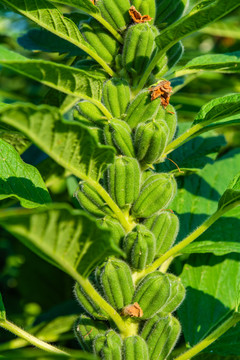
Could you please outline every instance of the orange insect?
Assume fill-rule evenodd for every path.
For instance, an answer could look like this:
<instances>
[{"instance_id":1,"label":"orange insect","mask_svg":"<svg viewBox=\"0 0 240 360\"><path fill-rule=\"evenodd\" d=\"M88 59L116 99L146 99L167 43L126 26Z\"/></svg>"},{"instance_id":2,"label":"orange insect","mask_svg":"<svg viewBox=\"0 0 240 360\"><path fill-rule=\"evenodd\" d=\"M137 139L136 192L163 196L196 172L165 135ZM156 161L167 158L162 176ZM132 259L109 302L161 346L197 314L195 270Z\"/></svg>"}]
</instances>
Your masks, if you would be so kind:
<instances>
[{"instance_id":1,"label":"orange insect","mask_svg":"<svg viewBox=\"0 0 240 360\"><path fill-rule=\"evenodd\" d=\"M143 312L141 308L137 302L133 303L135 304L131 304L123 308L123 309L121 313L124 316L137 317L141 317L143 316Z\"/></svg>"},{"instance_id":2,"label":"orange insect","mask_svg":"<svg viewBox=\"0 0 240 360\"><path fill-rule=\"evenodd\" d=\"M161 103L163 106L165 110L168 104L169 106L170 95L172 91L172 89L170 81L164 80L162 81L161 81L156 85L153 86L149 88L149 90L151 93L151 102L159 97L160 97L161 101Z\"/></svg>"},{"instance_id":3,"label":"orange insect","mask_svg":"<svg viewBox=\"0 0 240 360\"><path fill-rule=\"evenodd\" d=\"M140 12L138 12L134 6L131 6L129 10L129 13L132 19L135 23L143 23L147 21L151 21L153 19L148 15L144 15L142 16Z\"/></svg>"}]
</instances>

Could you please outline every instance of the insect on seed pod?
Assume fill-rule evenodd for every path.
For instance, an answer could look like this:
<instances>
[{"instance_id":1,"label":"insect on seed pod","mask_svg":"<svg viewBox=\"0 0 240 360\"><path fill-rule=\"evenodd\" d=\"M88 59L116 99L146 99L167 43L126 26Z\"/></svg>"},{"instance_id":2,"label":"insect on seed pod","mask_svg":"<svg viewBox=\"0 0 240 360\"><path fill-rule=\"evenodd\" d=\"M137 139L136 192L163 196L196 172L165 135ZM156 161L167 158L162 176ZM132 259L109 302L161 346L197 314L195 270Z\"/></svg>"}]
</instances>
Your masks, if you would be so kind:
<instances>
[{"instance_id":1,"label":"insect on seed pod","mask_svg":"<svg viewBox=\"0 0 240 360\"><path fill-rule=\"evenodd\" d=\"M157 120L153 119L145 123L141 123L137 126L135 134L135 138L134 143L136 152L136 156L139 161L144 164L153 164L159 162L164 151L168 141L169 131L168 126L164 120L155 121Z\"/></svg>"},{"instance_id":2,"label":"insect on seed pod","mask_svg":"<svg viewBox=\"0 0 240 360\"><path fill-rule=\"evenodd\" d=\"M152 232L147 229L144 225L139 224L129 233L126 236L123 241L123 249L126 253L129 264L135 269L139 269L140 270L144 269L147 265L151 264L155 257L156 243L155 237Z\"/></svg>"},{"instance_id":3,"label":"insect on seed pod","mask_svg":"<svg viewBox=\"0 0 240 360\"><path fill-rule=\"evenodd\" d=\"M84 315L81 315L74 325L74 333L82 348L84 350L91 352L92 350L92 345L94 340L98 335L103 334L108 330L106 323L100 321L96 321Z\"/></svg>"},{"instance_id":4,"label":"insect on seed pod","mask_svg":"<svg viewBox=\"0 0 240 360\"><path fill-rule=\"evenodd\" d=\"M140 194L133 206L131 210L131 214L136 218L147 218L157 213L166 207L173 199L176 193L177 189L177 185L173 175L171 174L162 173L150 176L143 184L141 189Z\"/></svg>"},{"instance_id":5,"label":"insect on seed pod","mask_svg":"<svg viewBox=\"0 0 240 360\"><path fill-rule=\"evenodd\" d=\"M103 128L105 143L114 147L115 147L120 155L125 155L131 157L135 157L133 143L131 135L131 129L127 123L125 121L116 119L111 119L107 125L105 125L104 130Z\"/></svg>"},{"instance_id":6,"label":"insect on seed pod","mask_svg":"<svg viewBox=\"0 0 240 360\"><path fill-rule=\"evenodd\" d=\"M96 5L99 9L103 18L112 25L115 29L120 30L124 30L129 23L130 21L130 17L128 11L131 5L130 4L129 0L97 0Z\"/></svg>"},{"instance_id":7,"label":"insect on seed pod","mask_svg":"<svg viewBox=\"0 0 240 360\"><path fill-rule=\"evenodd\" d=\"M124 156L120 156L115 159L115 162L108 167L107 176L108 174L108 191L111 196L118 206L122 209L128 210L133 202L136 200L139 194L140 186L140 179L141 177L139 164L137 160L133 158Z\"/></svg>"},{"instance_id":8,"label":"insect on seed pod","mask_svg":"<svg viewBox=\"0 0 240 360\"><path fill-rule=\"evenodd\" d=\"M179 337L181 331L181 327L179 321L174 317L170 315L168 317L161 319L157 315L150 319L146 322L141 333L141 335L145 340L148 346L149 354L149 360L165 360L168 356L174 347Z\"/></svg>"},{"instance_id":9,"label":"insect on seed pod","mask_svg":"<svg viewBox=\"0 0 240 360\"><path fill-rule=\"evenodd\" d=\"M137 288L134 294L133 298L133 302L137 302L141 308L143 312L142 319L148 319L160 312L169 298L171 293L170 282L168 277L164 274L158 271L156 271L149 274L142 279Z\"/></svg>"},{"instance_id":10,"label":"insect on seed pod","mask_svg":"<svg viewBox=\"0 0 240 360\"><path fill-rule=\"evenodd\" d=\"M123 358L126 360L147 360L149 359L148 350L147 344L143 338L137 335L133 336L131 336L124 339L123 346Z\"/></svg>"},{"instance_id":11,"label":"insect on seed pod","mask_svg":"<svg viewBox=\"0 0 240 360\"><path fill-rule=\"evenodd\" d=\"M177 236L179 229L179 221L178 217L174 214L168 211L162 211L162 212L149 218L144 221L144 225L154 234L156 241L156 257L159 257L165 253L173 244Z\"/></svg>"},{"instance_id":12,"label":"insect on seed pod","mask_svg":"<svg viewBox=\"0 0 240 360\"><path fill-rule=\"evenodd\" d=\"M113 116L114 117L119 119L124 114L125 114L127 107L130 102L130 89L129 84L126 80L118 78L112 78L104 83L103 90L102 101L107 109L110 111Z\"/></svg>"},{"instance_id":13,"label":"insect on seed pod","mask_svg":"<svg viewBox=\"0 0 240 360\"><path fill-rule=\"evenodd\" d=\"M103 289L104 294L107 300L115 309L120 310L127 305L131 303L134 291L134 287L130 268L124 261L115 259L109 259L103 268L100 273L100 282Z\"/></svg>"}]
</instances>

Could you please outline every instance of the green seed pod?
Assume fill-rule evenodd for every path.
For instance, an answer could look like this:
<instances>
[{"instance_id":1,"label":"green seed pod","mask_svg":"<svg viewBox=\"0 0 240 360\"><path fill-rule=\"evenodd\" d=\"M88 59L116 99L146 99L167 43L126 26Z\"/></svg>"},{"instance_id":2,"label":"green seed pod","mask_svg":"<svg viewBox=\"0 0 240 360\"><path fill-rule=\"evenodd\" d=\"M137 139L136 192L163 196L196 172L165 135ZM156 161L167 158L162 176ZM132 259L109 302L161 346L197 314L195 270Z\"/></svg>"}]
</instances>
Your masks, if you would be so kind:
<instances>
[{"instance_id":1,"label":"green seed pod","mask_svg":"<svg viewBox=\"0 0 240 360\"><path fill-rule=\"evenodd\" d=\"M119 222L119 221L110 216L105 216L104 218L96 220L102 225L100 226L102 226L110 230L112 234L112 238L117 245L119 245L125 235L125 232L122 226Z\"/></svg>"},{"instance_id":2,"label":"green seed pod","mask_svg":"<svg viewBox=\"0 0 240 360\"><path fill-rule=\"evenodd\" d=\"M170 296L168 300L164 306L158 314L159 318L160 317L166 318L169 314L177 309L185 298L185 289L181 281L181 279L169 273L165 275L168 276L170 282L171 290Z\"/></svg>"},{"instance_id":3,"label":"green seed pod","mask_svg":"<svg viewBox=\"0 0 240 360\"><path fill-rule=\"evenodd\" d=\"M103 217L106 215L111 215L113 214L111 209L107 206L105 202L92 186L91 186L84 181L79 182L79 189L75 192L74 196L76 197L83 209L96 216L97 217Z\"/></svg>"},{"instance_id":4,"label":"green seed pod","mask_svg":"<svg viewBox=\"0 0 240 360\"><path fill-rule=\"evenodd\" d=\"M182 15L188 2L188 0L175 0L174 2L170 0L158 0L157 3L155 25L162 29L170 25L179 19Z\"/></svg>"},{"instance_id":5,"label":"green seed pod","mask_svg":"<svg viewBox=\"0 0 240 360\"><path fill-rule=\"evenodd\" d=\"M109 330L104 336L102 335L98 336L94 341L93 345L94 353L103 359L116 360L121 360L121 352L122 342L120 337L115 331L111 330Z\"/></svg>"},{"instance_id":6,"label":"green seed pod","mask_svg":"<svg viewBox=\"0 0 240 360\"><path fill-rule=\"evenodd\" d=\"M124 119L129 125L133 130L138 124L146 121L152 118L156 115L159 110L160 106L160 101L157 100L151 101L151 97L149 91L150 90L143 90L137 95L129 106L127 110L126 118Z\"/></svg>"},{"instance_id":7,"label":"green seed pod","mask_svg":"<svg viewBox=\"0 0 240 360\"><path fill-rule=\"evenodd\" d=\"M100 308L98 304L95 303L93 299L88 296L84 290L80 285L81 284L76 283L74 288L74 292L76 296L76 298L84 310L90 315L97 319L102 320L107 320L108 318L107 314Z\"/></svg>"},{"instance_id":8,"label":"green seed pod","mask_svg":"<svg viewBox=\"0 0 240 360\"><path fill-rule=\"evenodd\" d=\"M154 20L156 13L156 9L155 0L131 0L131 3L134 7L135 5L136 10L140 12L142 16L144 15L148 15Z\"/></svg>"},{"instance_id":9,"label":"green seed pod","mask_svg":"<svg viewBox=\"0 0 240 360\"><path fill-rule=\"evenodd\" d=\"M146 322L141 333L141 335L145 340L148 346L149 352L149 360L165 360L171 352L175 345L181 332L181 328L178 320L171 315L166 318L162 319L157 315L151 319Z\"/></svg>"},{"instance_id":10,"label":"green seed pod","mask_svg":"<svg viewBox=\"0 0 240 360\"><path fill-rule=\"evenodd\" d=\"M147 275L143 279L139 284L134 294L132 302L137 302L143 311L143 315L141 319L148 319L152 317L162 310L165 304L168 300L170 296L171 292L170 282L168 277L164 274L160 273L158 270Z\"/></svg>"},{"instance_id":11,"label":"green seed pod","mask_svg":"<svg viewBox=\"0 0 240 360\"><path fill-rule=\"evenodd\" d=\"M147 345L145 341L141 336L135 335L136 336L131 336L124 339L123 346L123 356L124 360L148 360L149 358L148 349Z\"/></svg>"},{"instance_id":12,"label":"green seed pod","mask_svg":"<svg viewBox=\"0 0 240 360\"><path fill-rule=\"evenodd\" d=\"M107 125L105 125L104 130L104 135L105 143L108 145L114 146L118 151L120 155L125 155L131 157L135 157L133 144L131 136L131 129L128 124L124 121L115 119L111 119Z\"/></svg>"},{"instance_id":13,"label":"green seed pod","mask_svg":"<svg viewBox=\"0 0 240 360\"><path fill-rule=\"evenodd\" d=\"M103 334L108 330L108 329L107 325L103 322L99 321L95 321L88 317L84 315L81 315L79 319L76 322L74 326L74 333L82 348L82 349L87 351L92 352L92 349L93 341L98 335Z\"/></svg>"},{"instance_id":14,"label":"green seed pod","mask_svg":"<svg viewBox=\"0 0 240 360\"><path fill-rule=\"evenodd\" d=\"M169 104L165 110L162 106L160 107L159 107L158 111L155 117L156 121L164 120L166 122L169 129L168 143L171 142L175 134L177 126L177 115L175 110L173 106Z\"/></svg>"},{"instance_id":15,"label":"green seed pod","mask_svg":"<svg viewBox=\"0 0 240 360\"><path fill-rule=\"evenodd\" d=\"M92 18L90 20L81 24L80 30L83 35L87 41L95 50L98 55L106 62L110 64L112 63L119 50L119 44L111 34L107 31L105 29L99 22Z\"/></svg>"},{"instance_id":16,"label":"green seed pod","mask_svg":"<svg viewBox=\"0 0 240 360\"><path fill-rule=\"evenodd\" d=\"M161 59L157 64L153 71L153 75L154 74L156 78L160 78L166 73L174 66L177 64L177 63L181 58L183 54L184 48L181 42L178 42L167 51L165 57L161 58Z\"/></svg>"},{"instance_id":17,"label":"green seed pod","mask_svg":"<svg viewBox=\"0 0 240 360\"><path fill-rule=\"evenodd\" d=\"M141 189L140 194L133 206L131 211L133 216L136 218L147 218L153 215L166 207L176 194L177 186L176 182L173 176L174 175L162 173L151 176L144 182Z\"/></svg>"},{"instance_id":18,"label":"green seed pod","mask_svg":"<svg viewBox=\"0 0 240 360\"><path fill-rule=\"evenodd\" d=\"M129 22L130 22L130 17L128 11L131 5L130 4L129 0L114 0L116 1L108 0L98 0L97 2L96 0L96 5L99 9L101 13L101 14L112 26L113 27L118 30L124 30Z\"/></svg>"},{"instance_id":19,"label":"green seed pod","mask_svg":"<svg viewBox=\"0 0 240 360\"><path fill-rule=\"evenodd\" d=\"M125 306L131 303L132 298L134 291L134 287L130 269L128 265L124 261L115 259L109 259L106 263L101 272L100 277L100 281L105 295L107 300L115 309L120 310Z\"/></svg>"},{"instance_id":20,"label":"green seed pod","mask_svg":"<svg viewBox=\"0 0 240 360\"><path fill-rule=\"evenodd\" d=\"M167 144L169 132L168 126L164 120L156 121L154 119L145 123L141 123L137 126L136 130L134 143L136 152L136 156L139 161L144 164L151 164L159 162Z\"/></svg>"},{"instance_id":21,"label":"green seed pod","mask_svg":"<svg viewBox=\"0 0 240 360\"><path fill-rule=\"evenodd\" d=\"M151 28L149 24L144 23L140 23L132 26L128 28L124 41L122 56L122 60L123 66L127 72L131 74L138 79L145 71L149 62L154 47L154 43L155 35Z\"/></svg>"},{"instance_id":22,"label":"green seed pod","mask_svg":"<svg viewBox=\"0 0 240 360\"><path fill-rule=\"evenodd\" d=\"M126 80L118 78L112 78L104 83L102 101L107 109L108 109L115 118L119 118L124 114L125 114L127 107L130 101L130 91L129 84Z\"/></svg>"},{"instance_id":23,"label":"green seed pod","mask_svg":"<svg viewBox=\"0 0 240 360\"><path fill-rule=\"evenodd\" d=\"M138 269L140 270L144 269L147 265L151 264L155 257L156 241L154 236L151 231L150 231L143 225L137 225L131 232L127 234L123 241L123 248L127 255L128 260L130 264L134 269Z\"/></svg>"},{"instance_id":24,"label":"green seed pod","mask_svg":"<svg viewBox=\"0 0 240 360\"><path fill-rule=\"evenodd\" d=\"M159 215L155 215L149 218L144 221L144 225L155 235L156 241L156 257L159 257L165 253L173 244L175 240L179 230L179 222L178 217L174 214L168 211L162 211Z\"/></svg>"},{"instance_id":25,"label":"green seed pod","mask_svg":"<svg viewBox=\"0 0 240 360\"><path fill-rule=\"evenodd\" d=\"M106 124L107 123L107 119L106 117L96 105L88 101L82 101L78 103L77 108L81 115L85 117L85 118L98 125Z\"/></svg>"},{"instance_id":26,"label":"green seed pod","mask_svg":"<svg viewBox=\"0 0 240 360\"><path fill-rule=\"evenodd\" d=\"M108 167L108 191L113 199L118 205L121 208L128 209L131 205L137 198L139 194L140 186L140 171L139 164L137 160L133 158L120 156L116 158L115 162Z\"/></svg>"}]
</instances>

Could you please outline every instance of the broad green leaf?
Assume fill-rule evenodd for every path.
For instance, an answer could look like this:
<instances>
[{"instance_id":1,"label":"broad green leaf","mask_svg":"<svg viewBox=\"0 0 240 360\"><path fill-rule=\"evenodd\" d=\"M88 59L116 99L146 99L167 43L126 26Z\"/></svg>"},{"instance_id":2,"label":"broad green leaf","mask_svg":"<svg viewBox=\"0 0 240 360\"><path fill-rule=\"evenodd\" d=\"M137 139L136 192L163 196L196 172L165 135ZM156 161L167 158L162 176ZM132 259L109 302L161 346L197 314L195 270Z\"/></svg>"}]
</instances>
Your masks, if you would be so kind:
<instances>
[{"instance_id":1,"label":"broad green leaf","mask_svg":"<svg viewBox=\"0 0 240 360\"><path fill-rule=\"evenodd\" d=\"M27 138L22 134L19 132L8 129L1 129L0 127L0 138L14 147L16 151L20 154L21 154L29 147L31 143L28 138Z\"/></svg>"},{"instance_id":2,"label":"broad green leaf","mask_svg":"<svg viewBox=\"0 0 240 360\"><path fill-rule=\"evenodd\" d=\"M51 202L51 198L40 174L36 168L23 162L19 155L11 145L0 139L0 200L11 197L14 197L18 199L23 207L32 208L47 204L47 203Z\"/></svg>"},{"instance_id":3,"label":"broad green leaf","mask_svg":"<svg viewBox=\"0 0 240 360\"><path fill-rule=\"evenodd\" d=\"M6 315L5 308L3 302L1 292L0 295L0 322L3 321L7 320L6 319Z\"/></svg>"},{"instance_id":4,"label":"broad green leaf","mask_svg":"<svg viewBox=\"0 0 240 360\"><path fill-rule=\"evenodd\" d=\"M217 256L220 256L225 255L231 253L240 253L240 243L234 242L229 241L229 242L214 241L210 241L204 240L206 241L197 241L190 244L186 247L183 249L182 253L186 254L197 253L212 253Z\"/></svg>"},{"instance_id":5,"label":"broad green leaf","mask_svg":"<svg viewBox=\"0 0 240 360\"><path fill-rule=\"evenodd\" d=\"M0 212L0 225L12 234L33 251L77 280L77 273L84 277L88 277L91 272L96 266L104 261L107 256L118 254L122 254L121 250L117 247L112 239L111 234L108 230L104 229L96 223L95 219L89 216L84 211L72 210L68 205L60 204L51 204L48 208L31 210L23 209L14 209Z\"/></svg>"},{"instance_id":6,"label":"broad green leaf","mask_svg":"<svg viewBox=\"0 0 240 360\"><path fill-rule=\"evenodd\" d=\"M0 46L0 64L12 70L29 77L59 91L81 98L86 99L94 98L92 99L101 99L102 84L106 78L104 74L99 72L85 71L64 65L42 60L31 60L17 53L10 51L4 47Z\"/></svg>"},{"instance_id":7,"label":"broad green leaf","mask_svg":"<svg viewBox=\"0 0 240 360\"><path fill-rule=\"evenodd\" d=\"M89 0L51 0L51 2L61 3L64 4L68 5L72 7L75 7L81 10L94 17L95 14L100 14L100 12L97 6L96 6Z\"/></svg>"},{"instance_id":8,"label":"broad green leaf","mask_svg":"<svg viewBox=\"0 0 240 360\"><path fill-rule=\"evenodd\" d=\"M214 54L204 55L196 57L188 62L184 67L180 68L177 72L177 76L181 76L182 74L186 74L197 71L201 70L210 71L218 71L226 73L236 73L240 72L240 52L235 52L227 54Z\"/></svg>"},{"instance_id":9,"label":"broad green leaf","mask_svg":"<svg viewBox=\"0 0 240 360\"><path fill-rule=\"evenodd\" d=\"M61 166L69 170L69 172L84 180L93 179L98 180L101 174L109 163L113 162L114 156L114 150L111 146L98 145L96 141L87 128L83 127L77 122L67 121L63 119L57 108L44 105L39 106L20 104L14 104L0 109L0 121L6 124L14 127L31 139L34 143L51 157Z\"/></svg>"},{"instance_id":10,"label":"broad green leaf","mask_svg":"<svg viewBox=\"0 0 240 360\"><path fill-rule=\"evenodd\" d=\"M179 20L168 27L157 36L155 40L158 47L159 47L160 51L165 50L165 51L171 47L180 40L189 35L199 30L214 21L215 21L224 16L239 6L240 6L239 0L203 0L198 3L190 12Z\"/></svg>"},{"instance_id":11,"label":"broad green leaf","mask_svg":"<svg viewBox=\"0 0 240 360\"><path fill-rule=\"evenodd\" d=\"M219 209L223 209L230 206L234 204L238 204L236 205L240 206L240 173L238 173L230 183L227 189L224 193L219 201Z\"/></svg>"},{"instance_id":12,"label":"broad green leaf","mask_svg":"<svg viewBox=\"0 0 240 360\"><path fill-rule=\"evenodd\" d=\"M14 2L9 0L2 0L2 3L23 15L33 21L41 27L66 40L78 47L84 51L94 59L111 75L113 75L112 71L104 61L102 58L100 58L94 49L84 38L81 34L77 26L69 18L64 16L53 4L46 0L15 0Z\"/></svg>"},{"instance_id":13,"label":"broad green leaf","mask_svg":"<svg viewBox=\"0 0 240 360\"><path fill-rule=\"evenodd\" d=\"M239 287L240 265L240 254L233 254L221 257L207 254L199 255L191 255L184 265L180 277L187 290L185 299L178 312L184 335L186 342L192 346L198 342L204 337L212 331L214 327L221 324L226 316L228 316L229 312L235 309L239 299Z\"/></svg>"},{"instance_id":14,"label":"broad green leaf","mask_svg":"<svg viewBox=\"0 0 240 360\"><path fill-rule=\"evenodd\" d=\"M212 100L205 105L203 105L201 109L197 115L192 125L195 125L201 123L205 123L209 124L234 115L240 114L240 94L229 94L222 97L216 98Z\"/></svg>"},{"instance_id":15,"label":"broad green leaf","mask_svg":"<svg viewBox=\"0 0 240 360\"><path fill-rule=\"evenodd\" d=\"M216 22L207 26L201 30L202 33L209 34L212 36L216 36L230 38L236 39L240 40L240 36L239 27L240 24L239 19L239 15L235 17L226 18L222 21Z\"/></svg>"}]
</instances>

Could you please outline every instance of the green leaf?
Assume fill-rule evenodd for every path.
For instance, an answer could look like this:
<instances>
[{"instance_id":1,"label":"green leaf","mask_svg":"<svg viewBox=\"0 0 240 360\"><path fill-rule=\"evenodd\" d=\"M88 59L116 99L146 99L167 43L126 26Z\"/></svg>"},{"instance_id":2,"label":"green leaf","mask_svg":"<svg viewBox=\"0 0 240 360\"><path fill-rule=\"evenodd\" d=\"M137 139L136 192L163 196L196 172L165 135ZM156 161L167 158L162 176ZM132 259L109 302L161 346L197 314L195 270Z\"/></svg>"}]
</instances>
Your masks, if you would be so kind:
<instances>
[{"instance_id":1,"label":"green leaf","mask_svg":"<svg viewBox=\"0 0 240 360\"><path fill-rule=\"evenodd\" d=\"M54 354L38 349L33 348L29 348L27 349L12 350L3 352L3 355L0 355L0 359L5 359L3 360L9 359L18 360L22 359L27 360L25 359L32 360L60 360L58 359L65 360L77 360L75 359L84 360L98 360L100 359L93 354L79 350L71 350L71 355L67 356L67 355Z\"/></svg>"},{"instance_id":2,"label":"green leaf","mask_svg":"<svg viewBox=\"0 0 240 360\"><path fill-rule=\"evenodd\" d=\"M94 17L95 14L100 14L100 12L97 6L96 6L89 0L51 0L51 2L61 3L64 4L68 5L72 7L75 7L81 10Z\"/></svg>"},{"instance_id":3,"label":"green leaf","mask_svg":"<svg viewBox=\"0 0 240 360\"><path fill-rule=\"evenodd\" d=\"M14 147L16 151L20 154L22 154L31 144L31 143L28 138L19 132L8 129L1 129L0 127L0 138Z\"/></svg>"},{"instance_id":4,"label":"green leaf","mask_svg":"<svg viewBox=\"0 0 240 360\"><path fill-rule=\"evenodd\" d=\"M212 123L231 116L236 115L240 113L240 94L229 94L222 97L216 98L212 100L205 105L203 105L201 109L197 115L192 125L195 125L201 123L208 123L206 124Z\"/></svg>"},{"instance_id":5,"label":"green leaf","mask_svg":"<svg viewBox=\"0 0 240 360\"><path fill-rule=\"evenodd\" d=\"M32 208L47 204L47 203L51 202L51 198L39 172L35 167L24 163L17 152L11 145L0 139L0 200L11 197L19 199L21 204L23 207Z\"/></svg>"},{"instance_id":6,"label":"green leaf","mask_svg":"<svg viewBox=\"0 0 240 360\"><path fill-rule=\"evenodd\" d=\"M212 36L224 37L236 39L240 40L239 23L240 25L238 13L237 15L236 13L236 17L228 17L226 18L222 21L216 22L207 26L200 31L205 34L209 34Z\"/></svg>"},{"instance_id":7,"label":"green leaf","mask_svg":"<svg viewBox=\"0 0 240 360\"><path fill-rule=\"evenodd\" d=\"M222 257L206 254L202 255L197 255L191 255L183 267L180 277L187 290L185 299L178 312L184 335L186 342L192 346L198 342L213 330L213 328L220 324L229 313L230 311L235 309L238 301L239 295L240 254L233 254Z\"/></svg>"},{"instance_id":8,"label":"green leaf","mask_svg":"<svg viewBox=\"0 0 240 360\"><path fill-rule=\"evenodd\" d=\"M219 71L225 73L236 73L240 72L240 52L234 52L227 54L214 54L204 55L196 57L187 63L184 67L180 68L177 72L177 76L194 72L201 70L210 71Z\"/></svg>"},{"instance_id":9,"label":"green leaf","mask_svg":"<svg viewBox=\"0 0 240 360\"><path fill-rule=\"evenodd\" d=\"M92 270L98 265L104 261L106 257L111 255L122 254L121 250L117 247L112 239L110 232L96 223L95 219L89 216L84 211L72 210L69 206L62 204L52 204L46 209L37 209L33 210L21 209L14 209L0 212L0 225L16 237L34 252L76 279L78 274L84 277L88 277Z\"/></svg>"},{"instance_id":10,"label":"green leaf","mask_svg":"<svg viewBox=\"0 0 240 360\"><path fill-rule=\"evenodd\" d=\"M63 119L57 108L44 105L39 106L20 104L14 104L0 109L0 121L6 124L14 127L22 132L28 137L39 147L51 157L60 165L83 180L87 180L91 179L98 180L101 174L109 163L113 162L114 158L114 150L111 146L98 145L95 139L90 133L87 128L83 127L77 122L67 121Z\"/></svg>"},{"instance_id":11,"label":"green leaf","mask_svg":"<svg viewBox=\"0 0 240 360\"><path fill-rule=\"evenodd\" d=\"M183 249L182 253L186 254L197 253L212 253L217 256L220 256L225 255L231 253L240 253L240 243L234 242L228 241L230 242L212 241L208 241L204 240L206 241L197 241L190 244L186 247Z\"/></svg>"},{"instance_id":12,"label":"green leaf","mask_svg":"<svg viewBox=\"0 0 240 360\"><path fill-rule=\"evenodd\" d=\"M222 196L219 201L218 208L220 209L224 209L234 204L235 205L240 206L240 173L238 173L230 183L227 189Z\"/></svg>"},{"instance_id":13,"label":"green leaf","mask_svg":"<svg viewBox=\"0 0 240 360\"><path fill-rule=\"evenodd\" d=\"M46 0L16 0L13 2L9 0L2 0L2 3L23 15L36 23L41 27L66 40L78 47L84 51L94 59L111 75L113 75L113 71L109 67L104 61L103 59L99 57L95 50L84 38L81 34L77 26L69 18L64 16L53 4Z\"/></svg>"},{"instance_id":14,"label":"green leaf","mask_svg":"<svg viewBox=\"0 0 240 360\"><path fill-rule=\"evenodd\" d=\"M165 51L171 47L180 40L189 35L199 30L205 26L218 19L222 17L236 8L240 5L238 0L203 0L198 3L188 14L162 31L160 35L156 37L155 41L160 50L160 51L165 50Z\"/></svg>"},{"instance_id":15,"label":"green leaf","mask_svg":"<svg viewBox=\"0 0 240 360\"><path fill-rule=\"evenodd\" d=\"M9 50L4 47L0 46L0 64L10 69L33 79L62 92L81 98L90 100L90 98L97 99L97 100L101 98L102 87L103 83L106 79L106 77L103 73L91 71L85 71L68 66L47 61L39 60L30 60L19 54Z\"/></svg>"},{"instance_id":16,"label":"green leaf","mask_svg":"<svg viewBox=\"0 0 240 360\"><path fill-rule=\"evenodd\" d=\"M5 308L3 302L1 292L0 295L0 322L3 321L7 320L6 319L6 315Z\"/></svg>"}]
</instances>

